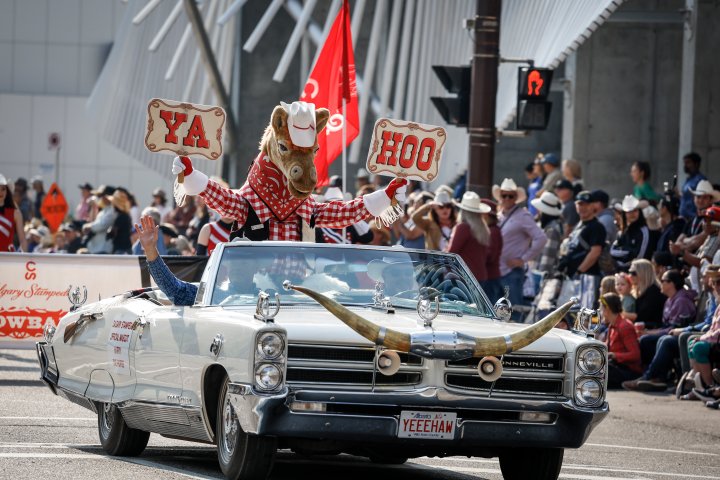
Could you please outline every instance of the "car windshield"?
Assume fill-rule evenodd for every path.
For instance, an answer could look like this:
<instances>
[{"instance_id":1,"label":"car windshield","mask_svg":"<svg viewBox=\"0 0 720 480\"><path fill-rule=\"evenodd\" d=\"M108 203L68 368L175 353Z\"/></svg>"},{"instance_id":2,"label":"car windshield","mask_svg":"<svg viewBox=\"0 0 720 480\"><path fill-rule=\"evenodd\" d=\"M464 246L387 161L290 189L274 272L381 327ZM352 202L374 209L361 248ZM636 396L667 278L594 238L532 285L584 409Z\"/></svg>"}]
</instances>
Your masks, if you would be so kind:
<instances>
[{"instance_id":1,"label":"car windshield","mask_svg":"<svg viewBox=\"0 0 720 480\"><path fill-rule=\"evenodd\" d=\"M256 305L259 291L280 293L282 305L316 304L310 297L295 291L286 291L281 287L285 280L323 294L347 306L371 306L383 297L388 298L393 307L415 309L419 298L439 298L441 312L472 315L493 316L492 308L475 281L455 256L440 253L408 251L400 249L386 249L286 246L238 246L227 246L223 252L212 288L211 304L226 306Z\"/></svg>"}]
</instances>

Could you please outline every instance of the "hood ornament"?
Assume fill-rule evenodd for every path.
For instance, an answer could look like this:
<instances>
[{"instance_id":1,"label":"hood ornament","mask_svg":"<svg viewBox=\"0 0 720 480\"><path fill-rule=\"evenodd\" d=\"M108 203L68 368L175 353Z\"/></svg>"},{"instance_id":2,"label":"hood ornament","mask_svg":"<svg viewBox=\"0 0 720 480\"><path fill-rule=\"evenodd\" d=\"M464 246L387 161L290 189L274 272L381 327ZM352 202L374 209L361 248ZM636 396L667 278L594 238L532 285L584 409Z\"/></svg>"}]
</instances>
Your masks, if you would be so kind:
<instances>
[{"instance_id":1,"label":"hood ornament","mask_svg":"<svg viewBox=\"0 0 720 480\"><path fill-rule=\"evenodd\" d=\"M272 323L280 308L280 295L275 292L275 305L273 309L271 305L270 295L262 290L261 292L259 292L254 318L267 323Z\"/></svg>"},{"instance_id":2,"label":"hood ornament","mask_svg":"<svg viewBox=\"0 0 720 480\"><path fill-rule=\"evenodd\" d=\"M418 314L423 320L423 326L427 328L432 328L433 321L439 313L440 309L439 304L440 292L434 288L428 287L424 287L420 291L416 309ZM432 301L434 298L434 308Z\"/></svg>"},{"instance_id":3,"label":"hood ornament","mask_svg":"<svg viewBox=\"0 0 720 480\"><path fill-rule=\"evenodd\" d=\"M86 302L87 298L87 289L85 285L83 285L83 296L81 300L80 287L81 286L77 286L74 290L71 284L68 290L68 299L72 305L70 309L71 313L76 310Z\"/></svg>"},{"instance_id":4,"label":"hood ornament","mask_svg":"<svg viewBox=\"0 0 720 480\"><path fill-rule=\"evenodd\" d=\"M395 308L394 310L390 297L385 296L384 289L385 284L381 281L376 281L374 293L372 298L373 300L373 304L370 308L381 310L383 310L387 313L395 313Z\"/></svg>"}]
</instances>

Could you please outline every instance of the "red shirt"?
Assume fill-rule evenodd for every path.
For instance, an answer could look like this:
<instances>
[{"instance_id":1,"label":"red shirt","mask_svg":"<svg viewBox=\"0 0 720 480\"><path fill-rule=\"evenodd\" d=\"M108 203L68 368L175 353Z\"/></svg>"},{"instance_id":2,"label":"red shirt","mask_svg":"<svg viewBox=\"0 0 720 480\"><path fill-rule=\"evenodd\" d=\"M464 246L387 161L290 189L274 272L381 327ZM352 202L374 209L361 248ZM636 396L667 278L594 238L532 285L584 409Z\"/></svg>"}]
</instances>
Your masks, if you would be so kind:
<instances>
[{"instance_id":1,"label":"red shirt","mask_svg":"<svg viewBox=\"0 0 720 480\"><path fill-rule=\"evenodd\" d=\"M15 208L5 207L4 210L0 215L0 251L5 252L14 251L13 241L15 233L15 220L14 216Z\"/></svg>"},{"instance_id":2,"label":"red shirt","mask_svg":"<svg viewBox=\"0 0 720 480\"><path fill-rule=\"evenodd\" d=\"M609 326L608 339L608 351L614 353L616 362L638 373L642 373L641 354L636 332L632 322L619 315L613 326Z\"/></svg>"},{"instance_id":3,"label":"red shirt","mask_svg":"<svg viewBox=\"0 0 720 480\"><path fill-rule=\"evenodd\" d=\"M488 247L479 243L473 236L470 226L464 222L460 222L454 228L448 246L448 252L458 254L463 259L479 282L487 280L486 259Z\"/></svg>"}]
</instances>

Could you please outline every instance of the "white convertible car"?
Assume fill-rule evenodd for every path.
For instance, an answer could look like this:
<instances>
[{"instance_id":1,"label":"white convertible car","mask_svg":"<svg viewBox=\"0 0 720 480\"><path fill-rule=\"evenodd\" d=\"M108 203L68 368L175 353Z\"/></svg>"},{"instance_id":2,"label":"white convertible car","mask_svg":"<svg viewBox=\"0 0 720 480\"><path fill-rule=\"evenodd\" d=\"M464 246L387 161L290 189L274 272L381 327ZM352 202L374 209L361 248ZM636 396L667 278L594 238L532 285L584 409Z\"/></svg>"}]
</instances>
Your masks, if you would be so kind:
<instances>
[{"instance_id":1,"label":"white convertible car","mask_svg":"<svg viewBox=\"0 0 720 480\"><path fill-rule=\"evenodd\" d=\"M501 299L494 309L459 256L418 250L276 242L239 242L220 245L209 259L192 306L174 306L158 289L145 289L74 307L36 346L44 382L56 393L97 413L100 442L110 455L138 455L145 449L150 431L169 437L216 444L220 466L227 477L235 479L263 479L269 474L277 448L308 454L347 453L369 457L374 462L398 464L417 456L497 456L505 479L555 479L559 474L565 448L578 448L609 411L605 399L607 352L580 315L573 331L552 328L572 307L571 301L534 325L507 323L508 304Z\"/></svg>"}]
</instances>

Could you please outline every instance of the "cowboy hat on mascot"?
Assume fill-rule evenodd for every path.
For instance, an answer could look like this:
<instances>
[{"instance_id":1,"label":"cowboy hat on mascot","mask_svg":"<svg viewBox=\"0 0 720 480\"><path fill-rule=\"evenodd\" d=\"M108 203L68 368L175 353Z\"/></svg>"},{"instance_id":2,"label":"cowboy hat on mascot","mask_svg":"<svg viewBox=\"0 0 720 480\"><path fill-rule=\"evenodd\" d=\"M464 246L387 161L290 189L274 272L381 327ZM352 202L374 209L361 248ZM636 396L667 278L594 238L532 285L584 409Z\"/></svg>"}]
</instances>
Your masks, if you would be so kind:
<instances>
[{"instance_id":1,"label":"cowboy hat on mascot","mask_svg":"<svg viewBox=\"0 0 720 480\"><path fill-rule=\"evenodd\" d=\"M315 241L314 227L343 228L373 216L378 217L396 200L402 205L405 198L406 180L396 178L384 189L347 201L316 202L311 195L318 181L313 159L318 148L317 136L324 128L329 118L329 111L324 108L316 109L313 103L295 102L289 105L282 102L274 109L260 144L260 153L254 161L246 181L240 189L235 191L220 185L201 172L194 170L189 157L175 157L172 168L173 175L184 174L184 188L187 195L197 195L203 198L209 207L224 217L234 218L237 223L236 236L243 236L251 240L270 240Z\"/></svg>"}]
</instances>

